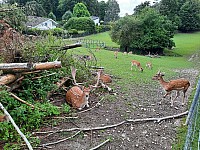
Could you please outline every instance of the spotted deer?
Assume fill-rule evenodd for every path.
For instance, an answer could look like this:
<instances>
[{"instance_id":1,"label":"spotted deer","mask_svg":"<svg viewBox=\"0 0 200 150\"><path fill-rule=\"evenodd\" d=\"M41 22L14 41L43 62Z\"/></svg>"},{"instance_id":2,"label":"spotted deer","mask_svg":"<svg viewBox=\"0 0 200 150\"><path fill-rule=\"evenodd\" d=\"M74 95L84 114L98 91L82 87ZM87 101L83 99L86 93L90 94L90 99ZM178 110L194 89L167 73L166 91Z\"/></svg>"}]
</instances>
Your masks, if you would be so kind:
<instances>
[{"instance_id":1,"label":"spotted deer","mask_svg":"<svg viewBox=\"0 0 200 150\"><path fill-rule=\"evenodd\" d=\"M143 72L143 69L139 61L135 60L132 60L131 63L131 69L132 71L132 67L135 66L142 72Z\"/></svg>"},{"instance_id":2,"label":"spotted deer","mask_svg":"<svg viewBox=\"0 0 200 150\"><path fill-rule=\"evenodd\" d=\"M168 82L163 79L164 74L162 74L159 70L158 73L154 76L153 76L152 80L158 80L162 86L163 88L166 92L166 94L162 97L164 98L168 95L170 95L171 99L171 106L173 106L173 103L175 99L179 96L180 96L180 95L179 91L183 91L182 105L184 105L185 101L184 101L186 96L185 95L190 85L190 82L188 80L184 79L180 79L172 80ZM176 91L176 95L174 99L172 99L171 93L174 89Z\"/></svg>"},{"instance_id":3,"label":"spotted deer","mask_svg":"<svg viewBox=\"0 0 200 150\"><path fill-rule=\"evenodd\" d=\"M80 110L84 108L85 106L88 107L89 107L89 103L88 101L90 92L92 88L92 86L86 87L82 86L78 86L80 85L76 82L75 76L76 78L76 73L77 69L75 69L75 68L71 66L71 75L72 73L73 82L74 86L67 91L66 96L66 102L72 105L72 107L73 107Z\"/></svg>"},{"instance_id":4,"label":"spotted deer","mask_svg":"<svg viewBox=\"0 0 200 150\"><path fill-rule=\"evenodd\" d=\"M88 98L89 100L90 89L91 91L90 87L83 87L82 89L78 86L74 86L68 90L66 94L66 101L70 104L75 108L81 110L86 106L87 107L89 107Z\"/></svg>"}]
</instances>

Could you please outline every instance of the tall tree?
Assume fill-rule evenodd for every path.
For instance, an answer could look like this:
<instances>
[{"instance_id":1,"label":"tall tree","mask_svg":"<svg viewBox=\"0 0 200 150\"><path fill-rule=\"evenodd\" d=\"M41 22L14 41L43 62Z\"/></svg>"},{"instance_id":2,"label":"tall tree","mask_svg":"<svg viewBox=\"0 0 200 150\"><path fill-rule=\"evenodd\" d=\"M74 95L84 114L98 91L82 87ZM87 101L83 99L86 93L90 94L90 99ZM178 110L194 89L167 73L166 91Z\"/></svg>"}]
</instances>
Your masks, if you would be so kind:
<instances>
[{"instance_id":1,"label":"tall tree","mask_svg":"<svg viewBox=\"0 0 200 150\"><path fill-rule=\"evenodd\" d=\"M107 10L107 5L105 1L100 1L99 4L99 15L98 15L100 18L100 20L104 20L105 14L106 8Z\"/></svg>"},{"instance_id":2,"label":"tall tree","mask_svg":"<svg viewBox=\"0 0 200 150\"><path fill-rule=\"evenodd\" d=\"M146 2L142 3L134 8L134 14L137 14L141 12L143 8L144 9L146 7L150 7L150 1L144 1Z\"/></svg>"},{"instance_id":3,"label":"tall tree","mask_svg":"<svg viewBox=\"0 0 200 150\"><path fill-rule=\"evenodd\" d=\"M137 15L131 16L127 16L120 19L114 26L111 31L111 37L114 42L116 42L122 46L128 47L132 49L134 51L139 51L139 53L144 54L148 53L149 51L155 53L163 53L163 49L166 48L170 48L175 45L171 38L173 38L176 27L172 23L172 22L162 15L159 12L152 8L145 8Z\"/></svg>"},{"instance_id":4,"label":"tall tree","mask_svg":"<svg viewBox=\"0 0 200 150\"><path fill-rule=\"evenodd\" d=\"M27 2L25 6L25 13L28 17L29 15L34 16L41 16L42 17L47 15L45 10L43 9L42 5L38 3L35 1L29 1L31 2Z\"/></svg>"},{"instance_id":5,"label":"tall tree","mask_svg":"<svg viewBox=\"0 0 200 150\"><path fill-rule=\"evenodd\" d=\"M73 16L76 17L90 17L90 15L89 11L88 11L86 6L82 3L78 3L74 6L73 11Z\"/></svg>"},{"instance_id":6,"label":"tall tree","mask_svg":"<svg viewBox=\"0 0 200 150\"><path fill-rule=\"evenodd\" d=\"M179 29L184 32L187 32L200 30L200 1L198 0L189 0L185 2L181 8L179 13L181 21L181 25Z\"/></svg>"},{"instance_id":7,"label":"tall tree","mask_svg":"<svg viewBox=\"0 0 200 150\"><path fill-rule=\"evenodd\" d=\"M180 26L181 21L178 15L179 13L179 4L177 0L161 0L159 8L160 13L165 16L167 16L169 20L170 20L178 26Z\"/></svg>"},{"instance_id":8,"label":"tall tree","mask_svg":"<svg viewBox=\"0 0 200 150\"><path fill-rule=\"evenodd\" d=\"M108 0L107 2L107 6L104 19L105 22L117 21L119 19L119 15L120 11L119 5L116 0Z\"/></svg>"}]
</instances>

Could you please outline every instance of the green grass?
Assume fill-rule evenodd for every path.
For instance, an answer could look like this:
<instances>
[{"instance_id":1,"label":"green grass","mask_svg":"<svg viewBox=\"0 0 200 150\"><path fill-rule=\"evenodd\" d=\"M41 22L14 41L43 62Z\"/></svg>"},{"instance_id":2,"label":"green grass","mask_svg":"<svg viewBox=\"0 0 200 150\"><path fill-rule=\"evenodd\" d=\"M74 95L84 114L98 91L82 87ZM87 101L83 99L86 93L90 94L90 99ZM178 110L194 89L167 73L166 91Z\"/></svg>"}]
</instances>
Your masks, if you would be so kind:
<instances>
[{"instance_id":1,"label":"green grass","mask_svg":"<svg viewBox=\"0 0 200 150\"><path fill-rule=\"evenodd\" d=\"M173 39L175 41L176 47L172 51L166 50L165 53L171 53L172 56L161 56L161 58L150 58L145 56L133 55L124 55L120 52L118 55L118 59L115 59L113 51L103 50L95 52L95 48L91 50L97 58L98 62L98 66L102 66L105 67L105 72L121 78L121 80L117 80L114 84L121 86L124 92L129 90L126 84L128 85L131 83L138 84L145 83L156 84L156 82L152 82L152 76L156 74L158 70L165 73L165 80L170 79L176 76L180 76L176 72L175 74L174 69L186 69L193 68L198 66L196 62L188 61L189 57L193 54L196 53L200 54L200 32L196 32L191 34L181 33L176 34ZM182 149L185 141L185 136L187 131L187 127L181 127L177 129L177 139L173 145L173 150L177 150ZM112 42L109 35L109 32L102 33L93 35L85 37L87 39L97 40L105 42L107 46L112 47L120 47L117 44ZM130 60L136 60L140 61L145 71L142 73L133 69L131 72L130 67L131 67ZM89 54L88 49L82 47L68 51L71 52L81 54ZM153 65L153 69L151 70L144 68L147 61L151 61ZM180 57L172 57L174 55ZM194 97L190 97L191 101Z\"/></svg>"}]
</instances>

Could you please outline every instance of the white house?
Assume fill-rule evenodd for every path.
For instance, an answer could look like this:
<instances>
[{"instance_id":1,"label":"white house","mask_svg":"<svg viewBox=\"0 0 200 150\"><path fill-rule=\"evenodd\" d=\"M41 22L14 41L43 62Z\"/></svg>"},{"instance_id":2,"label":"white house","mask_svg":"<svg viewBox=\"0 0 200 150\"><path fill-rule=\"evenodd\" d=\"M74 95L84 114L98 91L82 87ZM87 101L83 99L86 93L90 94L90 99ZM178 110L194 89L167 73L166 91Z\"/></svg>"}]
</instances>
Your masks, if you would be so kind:
<instances>
[{"instance_id":1,"label":"white house","mask_svg":"<svg viewBox=\"0 0 200 150\"><path fill-rule=\"evenodd\" d=\"M94 21L95 25L100 25L100 18L96 16L91 16L90 18Z\"/></svg>"},{"instance_id":2,"label":"white house","mask_svg":"<svg viewBox=\"0 0 200 150\"><path fill-rule=\"evenodd\" d=\"M27 16L28 20L25 25L29 28L36 28L40 30L47 30L57 28L55 27L59 24L53 20L49 18L40 17L36 16Z\"/></svg>"}]
</instances>

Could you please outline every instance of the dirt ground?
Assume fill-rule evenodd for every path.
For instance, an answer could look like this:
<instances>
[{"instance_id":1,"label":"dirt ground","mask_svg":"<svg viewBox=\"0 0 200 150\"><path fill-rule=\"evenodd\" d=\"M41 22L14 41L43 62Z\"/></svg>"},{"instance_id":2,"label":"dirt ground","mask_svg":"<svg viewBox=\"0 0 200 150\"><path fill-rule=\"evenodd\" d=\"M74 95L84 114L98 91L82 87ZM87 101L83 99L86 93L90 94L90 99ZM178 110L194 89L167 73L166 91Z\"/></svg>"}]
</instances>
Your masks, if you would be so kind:
<instances>
[{"instance_id":1,"label":"dirt ground","mask_svg":"<svg viewBox=\"0 0 200 150\"><path fill-rule=\"evenodd\" d=\"M102 93L91 93L90 100L90 107L97 106L90 110L83 112L72 110L71 116L79 118L69 119L61 119L58 125L49 124L40 130L43 131L55 131L63 129L97 127L101 127L109 125L113 125L129 119L158 118L178 114L186 111L188 106L187 105L181 106L181 96L174 102L174 107L170 107L170 97L163 99L164 92L159 83L155 80L155 84L144 84L137 85L134 83L127 84L129 90L123 93L120 87L114 84L116 80L121 80L115 78L113 82L114 86L113 88L117 95L112 95L105 91ZM177 131L177 128L183 124L180 117L175 119L171 119L160 121L159 123L155 121L143 122L138 122L136 123L132 122L126 123L110 128L99 130L93 130L81 132L72 138L56 144L49 145L45 147L41 147L36 149L71 150L89 150L109 139L109 141L100 147L99 150L172 150L172 144L175 140ZM51 134L37 134L41 141L41 145L55 142L75 135L79 130L68 132L62 132ZM185 78L190 81L191 85L186 94L188 98L195 87L197 76L198 78L199 71L194 69L190 69L186 70L174 70L180 74L180 78ZM65 99L56 97L64 103Z\"/></svg>"}]
</instances>

